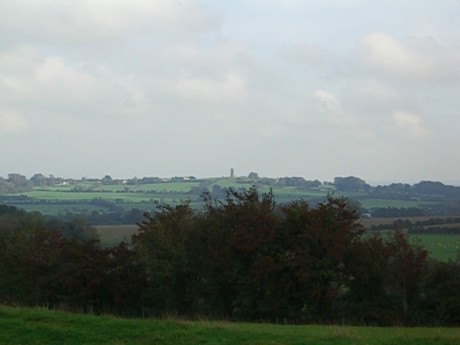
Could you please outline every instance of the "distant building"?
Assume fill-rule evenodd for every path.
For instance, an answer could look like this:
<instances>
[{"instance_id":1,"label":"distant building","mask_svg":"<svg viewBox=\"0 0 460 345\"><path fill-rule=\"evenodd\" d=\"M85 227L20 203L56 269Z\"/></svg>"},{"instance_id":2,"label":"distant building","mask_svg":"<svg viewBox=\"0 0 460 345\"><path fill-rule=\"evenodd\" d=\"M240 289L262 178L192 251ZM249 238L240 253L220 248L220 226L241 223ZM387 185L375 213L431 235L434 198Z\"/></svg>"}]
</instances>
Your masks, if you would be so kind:
<instances>
[{"instance_id":1,"label":"distant building","mask_svg":"<svg viewBox=\"0 0 460 345\"><path fill-rule=\"evenodd\" d=\"M234 168L231 168L230 171L230 178L234 178L235 177L234 174Z\"/></svg>"}]
</instances>

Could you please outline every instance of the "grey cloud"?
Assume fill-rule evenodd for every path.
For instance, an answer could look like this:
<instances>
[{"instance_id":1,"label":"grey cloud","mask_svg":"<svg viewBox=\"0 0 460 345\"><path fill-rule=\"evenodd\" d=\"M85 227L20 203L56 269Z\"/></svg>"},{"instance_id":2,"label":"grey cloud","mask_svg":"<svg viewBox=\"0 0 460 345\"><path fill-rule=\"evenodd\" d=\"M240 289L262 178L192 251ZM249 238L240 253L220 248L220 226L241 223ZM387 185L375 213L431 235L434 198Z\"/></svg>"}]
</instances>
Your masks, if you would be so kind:
<instances>
[{"instance_id":1,"label":"grey cloud","mask_svg":"<svg viewBox=\"0 0 460 345\"><path fill-rule=\"evenodd\" d=\"M87 44L92 45L99 44L104 45L108 42L128 39L133 35L154 35L160 32L164 35L171 35L177 37L199 33L215 29L219 24L219 19L211 14L203 7L198 6L192 1L175 1L160 0L156 1L142 0L128 2L119 0L113 1L77 1L73 0L51 1L35 1L20 0L4 2L0 16L0 31L10 33L0 41L13 45L24 40L31 41L44 45L65 45L74 44L78 45Z\"/></svg>"},{"instance_id":2,"label":"grey cloud","mask_svg":"<svg viewBox=\"0 0 460 345\"><path fill-rule=\"evenodd\" d=\"M377 32L368 35L361 40L360 45L361 52L360 61L362 65L367 67L371 71L398 78L412 80L428 82L456 82L460 80L460 69L454 66L460 66L459 51L443 49L433 38L423 39L412 38L411 40L403 41L397 39L385 33Z\"/></svg>"},{"instance_id":3,"label":"grey cloud","mask_svg":"<svg viewBox=\"0 0 460 345\"><path fill-rule=\"evenodd\" d=\"M10 1L4 0L0 14L0 154L8 159L8 169L28 173L39 171L76 176L110 174L114 176L191 174L204 176L224 174L233 165L241 174L250 169L266 175L299 175L323 179L342 174L353 174L378 180L421 175L419 171L446 176L451 172L433 168L430 162L419 162L423 152L447 152L458 140L458 62L460 56L456 37L449 21L452 35L433 23L439 33L434 40L407 28L420 26L424 21L415 22L416 14L406 14L412 5L405 5L403 14L409 25L395 24L383 16L379 22L381 33L371 33L377 25L367 18L370 10L387 6L370 1L365 6L353 1L282 2L149 1ZM368 11L350 19L342 15L361 11ZM388 164L395 170L386 176ZM395 167L404 163L404 170Z\"/></svg>"},{"instance_id":4,"label":"grey cloud","mask_svg":"<svg viewBox=\"0 0 460 345\"><path fill-rule=\"evenodd\" d=\"M0 58L0 78L1 82L0 87L4 96L0 96L2 102L22 107L29 105L33 109L37 110L42 108L55 109L61 111L73 111L103 106L112 103L118 103L120 99L121 87L111 80L111 76L88 68L83 64L72 65L60 57L29 54L28 50L9 51L7 58ZM11 67L10 60L14 60L15 64Z\"/></svg>"},{"instance_id":5,"label":"grey cloud","mask_svg":"<svg viewBox=\"0 0 460 345\"><path fill-rule=\"evenodd\" d=\"M325 67L327 59L330 58L325 53L314 47L306 43L299 43L292 46L282 48L277 51L278 55L282 58L291 63L301 65L309 65L321 68Z\"/></svg>"}]
</instances>

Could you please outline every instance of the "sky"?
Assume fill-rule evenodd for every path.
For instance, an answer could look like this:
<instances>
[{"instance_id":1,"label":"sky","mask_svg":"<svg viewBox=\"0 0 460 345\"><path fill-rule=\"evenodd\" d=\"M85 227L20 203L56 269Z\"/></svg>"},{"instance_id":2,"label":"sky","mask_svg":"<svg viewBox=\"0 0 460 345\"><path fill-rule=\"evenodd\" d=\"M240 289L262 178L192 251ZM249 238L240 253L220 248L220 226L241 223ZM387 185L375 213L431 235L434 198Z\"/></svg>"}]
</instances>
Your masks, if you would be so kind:
<instances>
[{"instance_id":1,"label":"sky","mask_svg":"<svg viewBox=\"0 0 460 345\"><path fill-rule=\"evenodd\" d=\"M85 0L0 0L0 177L13 172L29 176L38 173L63 177L102 177L108 174L114 178L187 176L208 177L228 176L232 167L239 176L253 172L269 177L297 176L329 182L336 176L357 176L369 182L415 182L428 180L460 185L460 0L359 1L355 0L221 0Z\"/></svg>"}]
</instances>

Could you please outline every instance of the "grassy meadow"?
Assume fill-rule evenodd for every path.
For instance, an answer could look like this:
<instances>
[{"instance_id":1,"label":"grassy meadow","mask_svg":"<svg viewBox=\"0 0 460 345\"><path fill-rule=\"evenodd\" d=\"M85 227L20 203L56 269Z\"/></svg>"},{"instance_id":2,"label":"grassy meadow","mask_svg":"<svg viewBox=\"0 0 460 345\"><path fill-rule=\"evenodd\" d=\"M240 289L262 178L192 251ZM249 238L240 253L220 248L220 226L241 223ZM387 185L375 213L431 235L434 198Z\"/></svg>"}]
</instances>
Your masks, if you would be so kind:
<instances>
[{"instance_id":1,"label":"grassy meadow","mask_svg":"<svg viewBox=\"0 0 460 345\"><path fill-rule=\"evenodd\" d=\"M407 344L422 345L452 345L460 343L460 328L392 328L307 325L303 326L245 323L234 323L219 321L189 321L173 319L151 320L124 319L108 316L82 315L59 311L51 311L39 308L17 308L0 306L0 344L18 345L23 344L73 345L132 344L155 344L172 345L185 344L189 345L202 344L224 345L228 344L257 345L267 344L306 345L365 345L369 344L382 345L403 345Z\"/></svg>"},{"instance_id":2,"label":"grassy meadow","mask_svg":"<svg viewBox=\"0 0 460 345\"><path fill-rule=\"evenodd\" d=\"M418 234L416 235L412 235L413 238L419 239L422 244L426 247L432 257L438 260L442 261L455 260L460 252L460 235L454 234Z\"/></svg>"},{"instance_id":3,"label":"grassy meadow","mask_svg":"<svg viewBox=\"0 0 460 345\"><path fill-rule=\"evenodd\" d=\"M146 192L139 192L131 191L119 193L108 191L86 191L80 192L68 191L64 191L34 190L23 194L33 199L48 201L52 200L55 201L86 201L100 198L109 201L114 201L118 200L126 202L139 202L151 199L152 197L152 193Z\"/></svg>"},{"instance_id":4,"label":"grassy meadow","mask_svg":"<svg viewBox=\"0 0 460 345\"><path fill-rule=\"evenodd\" d=\"M225 178L213 178L213 179L154 183L134 185L123 184L115 185L104 185L99 182L81 181L66 185L39 187L35 187L32 191L21 193L21 195L28 197L29 201L22 201L17 205L28 211L38 211L47 214L56 215L60 213L80 211L91 211L95 210L107 211L102 205L97 208L90 204L91 200L100 199L120 205L128 204L132 208L151 210L151 207L145 208L145 204L155 201L160 201L173 204L190 199L192 203L201 204L201 199L199 195L189 193L193 188L202 187L211 190L214 185L224 188L247 188L251 186L251 181L242 182L235 179ZM280 187L275 185L272 189L278 203L282 203L300 199L321 199L326 197L331 190L325 189L305 189L289 186ZM348 195L344 192L344 196L350 196L359 201L363 207L417 207L420 203L416 200L368 199L359 193L354 193ZM264 186L261 191L270 192L270 186ZM14 193L8 196L15 196Z\"/></svg>"}]
</instances>

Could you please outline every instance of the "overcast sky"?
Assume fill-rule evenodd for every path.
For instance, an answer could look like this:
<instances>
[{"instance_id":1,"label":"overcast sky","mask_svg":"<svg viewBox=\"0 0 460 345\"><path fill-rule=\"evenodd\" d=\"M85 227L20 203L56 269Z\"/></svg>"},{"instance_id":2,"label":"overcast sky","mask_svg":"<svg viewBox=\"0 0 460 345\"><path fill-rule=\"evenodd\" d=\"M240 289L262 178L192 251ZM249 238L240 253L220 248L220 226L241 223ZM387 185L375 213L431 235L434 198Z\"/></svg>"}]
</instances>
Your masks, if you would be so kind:
<instances>
[{"instance_id":1,"label":"overcast sky","mask_svg":"<svg viewBox=\"0 0 460 345\"><path fill-rule=\"evenodd\" d=\"M295 176L330 181L336 176L357 176L369 181L415 182L428 179L460 184L460 1L456 0L360 0L239 0L235 1L113 0L0 0L0 176L15 172L30 176L37 172L64 177L125 177L193 175L199 177L224 176L234 167L236 175L246 175L253 170L263 176Z\"/></svg>"}]
</instances>

